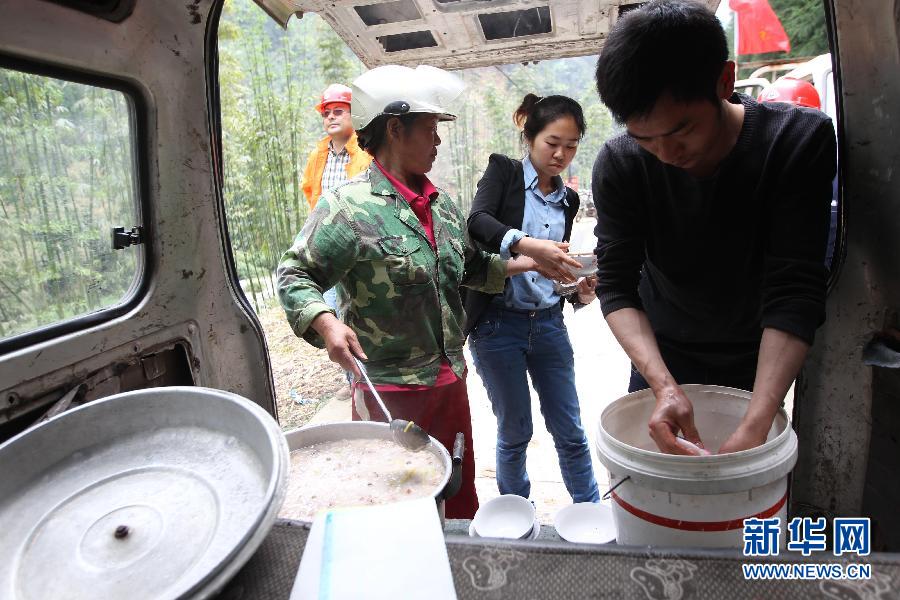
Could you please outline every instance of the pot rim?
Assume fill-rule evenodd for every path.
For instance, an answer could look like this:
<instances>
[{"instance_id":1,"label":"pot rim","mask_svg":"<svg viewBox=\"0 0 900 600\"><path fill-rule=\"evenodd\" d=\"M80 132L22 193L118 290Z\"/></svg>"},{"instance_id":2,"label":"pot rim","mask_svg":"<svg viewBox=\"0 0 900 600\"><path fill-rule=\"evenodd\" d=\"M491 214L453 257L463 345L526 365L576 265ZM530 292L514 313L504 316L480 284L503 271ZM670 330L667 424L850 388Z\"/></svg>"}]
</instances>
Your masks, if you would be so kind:
<instances>
[{"instance_id":1,"label":"pot rim","mask_svg":"<svg viewBox=\"0 0 900 600\"><path fill-rule=\"evenodd\" d=\"M317 424L288 431L284 433L290 452L313 444L331 441L359 439L393 439L389 424L384 422L362 421L348 421ZM444 467L444 472L441 480L435 487L430 495L440 502L444 501L444 492L449 485L453 466L451 457L447 449L436 439L429 435L431 443L425 450L439 457Z\"/></svg>"}]
</instances>

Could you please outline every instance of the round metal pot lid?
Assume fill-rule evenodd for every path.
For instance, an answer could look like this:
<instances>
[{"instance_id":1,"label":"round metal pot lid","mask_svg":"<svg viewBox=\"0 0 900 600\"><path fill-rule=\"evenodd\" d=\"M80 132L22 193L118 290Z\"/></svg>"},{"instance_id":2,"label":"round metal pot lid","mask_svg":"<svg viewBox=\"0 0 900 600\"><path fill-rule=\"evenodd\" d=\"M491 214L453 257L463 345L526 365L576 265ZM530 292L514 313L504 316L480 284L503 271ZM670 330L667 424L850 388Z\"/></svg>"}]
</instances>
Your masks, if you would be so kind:
<instances>
[{"instance_id":1,"label":"round metal pot lid","mask_svg":"<svg viewBox=\"0 0 900 600\"><path fill-rule=\"evenodd\" d=\"M206 598L220 589L249 558L267 534L283 501L289 459L287 444L276 422L259 407L243 397L218 390L192 387L170 387L118 394L66 412L0 445L0 518L4 531L0 544L0 596L11 600L124 598L137 599Z\"/></svg>"}]
</instances>

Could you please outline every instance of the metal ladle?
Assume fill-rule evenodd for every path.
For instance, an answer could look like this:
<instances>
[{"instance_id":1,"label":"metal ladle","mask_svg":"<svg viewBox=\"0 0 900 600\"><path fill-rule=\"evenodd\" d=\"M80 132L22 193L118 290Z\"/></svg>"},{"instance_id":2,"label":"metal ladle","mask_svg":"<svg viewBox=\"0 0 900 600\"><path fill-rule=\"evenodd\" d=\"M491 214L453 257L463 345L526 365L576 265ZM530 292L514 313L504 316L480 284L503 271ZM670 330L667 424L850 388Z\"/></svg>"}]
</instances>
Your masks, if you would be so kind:
<instances>
[{"instance_id":1,"label":"metal ladle","mask_svg":"<svg viewBox=\"0 0 900 600\"><path fill-rule=\"evenodd\" d=\"M425 448L430 442L430 436L420 427L413 422L399 419L393 419L381 398L374 385L369 378L366 370L363 364L358 358L354 357L355 362L359 369L373 396L376 400L389 422L393 440L400 445L414 452L417 452Z\"/></svg>"}]
</instances>

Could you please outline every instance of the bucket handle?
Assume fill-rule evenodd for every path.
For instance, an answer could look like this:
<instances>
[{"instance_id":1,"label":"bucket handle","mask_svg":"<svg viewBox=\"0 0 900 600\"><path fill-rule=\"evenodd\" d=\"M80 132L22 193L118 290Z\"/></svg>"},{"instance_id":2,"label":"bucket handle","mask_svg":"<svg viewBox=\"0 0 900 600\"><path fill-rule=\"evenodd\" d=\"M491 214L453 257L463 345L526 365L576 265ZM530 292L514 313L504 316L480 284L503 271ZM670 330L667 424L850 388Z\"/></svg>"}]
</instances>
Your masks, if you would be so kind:
<instances>
[{"instance_id":1,"label":"bucket handle","mask_svg":"<svg viewBox=\"0 0 900 600\"><path fill-rule=\"evenodd\" d=\"M611 488L604 493L601 500L607 500L611 495L614 490L630 479L630 475L625 477Z\"/></svg>"}]
</instances>

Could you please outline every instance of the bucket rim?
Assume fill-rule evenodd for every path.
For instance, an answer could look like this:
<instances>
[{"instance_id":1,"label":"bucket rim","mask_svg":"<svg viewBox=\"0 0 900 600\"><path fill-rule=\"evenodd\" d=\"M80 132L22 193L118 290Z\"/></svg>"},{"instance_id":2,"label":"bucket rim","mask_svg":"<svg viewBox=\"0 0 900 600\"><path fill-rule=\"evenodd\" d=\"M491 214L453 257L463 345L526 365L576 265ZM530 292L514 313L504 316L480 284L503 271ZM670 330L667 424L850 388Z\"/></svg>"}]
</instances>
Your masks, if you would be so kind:
<instances>
[{"instance_id":1,"label":"bucket rim","mask_svg":"<svg viewBox=\"0 0 900 600\"><path fill-rule=\"evenodd\" d=\"M611 411L621 408L623 401L637 401L653 395L652 390L646 389L628 394L616 400L604 409L598 423L596 446L599 460L609 469L612 478L614 471L619 478L629 475L636 484L672 492L694 494L713 494L744 490L769 483L787 475L796 464L798 448L796 435L790 425L790 420L781 406L776 414L776 419L782 418L786 426L776 437L757 447L737 452L720 455L698 456L672 455L638 448L625 443L612 436L602 424ZM687 392L713 392L738 397L749 401L751 393L734 388L696 384L686 384L680 387Z\"/></svg>"}]
</instances>

